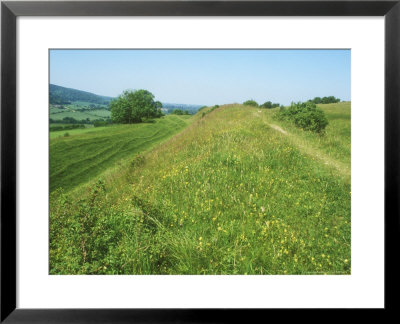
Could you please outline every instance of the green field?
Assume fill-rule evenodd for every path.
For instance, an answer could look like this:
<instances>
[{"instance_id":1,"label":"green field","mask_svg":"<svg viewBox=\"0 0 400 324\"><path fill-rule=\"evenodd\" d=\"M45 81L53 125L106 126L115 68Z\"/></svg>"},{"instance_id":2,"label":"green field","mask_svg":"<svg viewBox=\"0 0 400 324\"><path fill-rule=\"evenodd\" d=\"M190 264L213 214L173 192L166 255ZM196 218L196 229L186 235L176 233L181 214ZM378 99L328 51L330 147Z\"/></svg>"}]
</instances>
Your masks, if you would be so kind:
<instances>
[{"instance_id":1,"label":"green field","mask_svg":"<svg viewBox=\"0 0 400 324\"><path fill-rule=\"evenodd\" d=\"M50 142L50 180L52 193L50 197L50 274L351 274L351 264L350 102L319 106L327 113L329 125L324 136L299 130L289 123L280 122L275 116L277 109L265 109L233 105L222 106L209 112L205 109L184 121L177 116L169 116L151 125L135 125L108 127L94 131L84 129L67 138L56 138ZM182 131L160 145L156 145L160 140L155 129L176 129L172 122L177 123ZM146 150L137 142L141 136ZM53 191L61 185L65 189Z\"/></svg>"},{"instance_id":2,"label":"green field","mask_svg":"<svg viewBox=\"0 0 400 324\"><path fill-rule=\"evenodd\" d=\"M70 117L74 118L79 121L83 120L84 119L94 120L103 119L109 117L110 117L110 111L105 109L98 109L91 111L83 111L77 110L70 108L65 109L55 108L50 108L50 113L49 118L53 119L54 120L61 120L66 117Z\"/></svg>"},{"instance_id":3,"label":"green field","mask_svg":"<svg viewBox=\"0 0 400 324\"><path fill-rule=\"evenodd\" d=\"M113 166L122 159L126 158L149 148L154 145L163 141L186 126L189 121L189 117L179 116L168 116L151 123L146 123L130 125L115 125L104 127L79 129L50 132L50 192L61 187L66 191L93 178L101 173L106 169ZM69 134L69 137L64 137L65 132Z\"/></svg>"}]
</instances>

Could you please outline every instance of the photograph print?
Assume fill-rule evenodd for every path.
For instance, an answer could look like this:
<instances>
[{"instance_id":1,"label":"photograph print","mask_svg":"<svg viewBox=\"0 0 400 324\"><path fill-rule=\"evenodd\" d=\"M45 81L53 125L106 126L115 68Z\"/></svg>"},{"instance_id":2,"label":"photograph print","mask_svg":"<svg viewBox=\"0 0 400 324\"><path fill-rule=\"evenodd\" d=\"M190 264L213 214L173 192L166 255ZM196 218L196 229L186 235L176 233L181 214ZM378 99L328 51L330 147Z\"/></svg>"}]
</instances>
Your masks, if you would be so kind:
<instances>
[{"instance_id":1,"label":"photograph print","mask_svg":"<svg viewBox=\"0 0 400 324\"><path fill-rule=\"evenodd\" d=\"M49 49L49 275L60 275L351 275L351 50L201 49L70 49Z\"/></svg>"}]
</instances>

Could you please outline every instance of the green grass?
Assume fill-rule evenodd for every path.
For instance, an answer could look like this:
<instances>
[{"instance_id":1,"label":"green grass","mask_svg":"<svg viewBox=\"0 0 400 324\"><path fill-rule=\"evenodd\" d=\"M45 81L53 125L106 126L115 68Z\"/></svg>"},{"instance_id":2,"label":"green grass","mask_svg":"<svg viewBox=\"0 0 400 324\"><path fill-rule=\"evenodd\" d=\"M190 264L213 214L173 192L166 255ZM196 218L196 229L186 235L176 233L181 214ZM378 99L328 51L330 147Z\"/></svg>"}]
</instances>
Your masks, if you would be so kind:
<instances>
[{"instance_id":1,"label":"green grass","mask_svg":"<svg viewBox=\"0 0 400 324\"><path fill-rule=\"evenodd\" d=\"M96 128L92 125L90 124L85 124L85 128L83 129L62 130L58 131L51 131L49 135L50 135L50 139L61 138L59 137L64 137L65 132L67 132L71 135L76 135L94 132L98 132L105 128L106 127L102 127ZM72 125L70 124L60 124L57 123L53 124L50 125Z\"/></svg>"},{"instance_id":2,"label":"green grass","mask_svg":"<svg viewBox=\"0 0 400 324\"><path fill-rule=\"evenodd\" d=\"M186 126L190 119L188 118L173 116L169 116L158 120L154 123L146 123L130 125L114 125L105 127L67 130L59 131L50 133L50 192L61 187L66 190L70 189L89 180L103 172L106 169L113 166L122 159L143 151L158 143L163 141ZM70 135L67 137L63 137L66 132Z\"/></svg>"},{"instance_id":3,"label":"green grass","mask_svg":"<svg viewBox=\"0 0 400 324\"><path fill-rule=\"evenodd\" d=\"M351 102L340 102L340 103L316 105L326 113L329 123L325 130L325 134L322 136L317 136L311 132L302 130L297 128L289 122L274 121L275 124L279 124L293 134L306 146L314 146L322 152L330 157L343 163L350 167L351 155ZM277 110L275 109L270 112L274 114Z\"/></svg>"},{"instance_id":4,"label":"green grass","mask_svg":"<svg viewBox=\"0 0 400 324\"><path fill-rule=\"evenodd\" d=\"M80 101L75 101L70 104L71 105L66 105L72 108L78 109L87 108L85 107L90 107L91 105L95 105L97 107L102 106L100 107L107 108L108 106L109 105L95 104L90 102Z\"/></svg>"},{"instance_id":5,"label":"green grass","mask_svg":"<svg viewBox=\"0 0 400 324\"><path fill-rule=\"evenodd\" d=\"M115 169L104 173L100 177L70 193L54 192L50 200L50 273L61 274L351 274L351 197L349 175L336 165L347 166L350 156L337 156L340 149L344 155L351 153L338 147L345 147L350 139L339 129L326 134L324 141L317 135L284 128L285 134L270 125L277 125L272 111L238 105L227 105L216 109L202 117L198 114L191 125L162 145L158 145L141 156L126 161ZM341 112L345 118L337 127L341 127L350 120L350 110ZM334 148L328 148L333 138L341 143ZM327 118L338 114L333 107ZM323 163L327 158L332 163Z\"/></svg>"},{"instance_id":6,"label":"green grass","mask_svg":"<svg viewBox=\"0 0 400 324\"><path fill-rule=\"evenodd\" d=\"M49 118L53 119L54 120L61 120L66 117L72 117L79 121L83 119L85 119L89 118L89 120L104 119L102 118L110 117L111 114L109 110L103 109L96 110L90 111L84 111L76 110L72 108L63 109L57 108L51 108Z\"/></svg>"}]
</instances>

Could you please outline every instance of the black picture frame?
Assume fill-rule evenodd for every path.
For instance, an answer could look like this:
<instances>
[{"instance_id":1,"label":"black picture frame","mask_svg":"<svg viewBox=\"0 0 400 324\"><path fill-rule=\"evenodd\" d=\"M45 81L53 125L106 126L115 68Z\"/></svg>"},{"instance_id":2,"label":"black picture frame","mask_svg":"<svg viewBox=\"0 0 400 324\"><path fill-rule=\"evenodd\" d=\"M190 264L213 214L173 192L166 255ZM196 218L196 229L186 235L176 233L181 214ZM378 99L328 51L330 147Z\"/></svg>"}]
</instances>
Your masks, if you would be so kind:
<instances>
[{"instance_id":1,"label":"black picture frame","mask_svg":"<svg viewBox=\"0 0 400 324\"><path fill-rule=\"evenodd\" d=\"M185 309L16 309L17 292L16 288L16 161L16 20L18 16L385 16L385 176L385 311L396 310L396 296L399 280L395 263L398 256L397 250L400 224L399 217L400 202L399 187L400 144L399 139L400 115L400 0L388 1L320 1L284 1L263 0L259 1L92 1L65 1L2 1L1 6L1 242L1 310L0 323L108 323L177 322L181 323L208 322L235 322L243 315L249 319L264 315L265 310L239 310L217 309L211 310Z\"/></svg>"}]
</instances>

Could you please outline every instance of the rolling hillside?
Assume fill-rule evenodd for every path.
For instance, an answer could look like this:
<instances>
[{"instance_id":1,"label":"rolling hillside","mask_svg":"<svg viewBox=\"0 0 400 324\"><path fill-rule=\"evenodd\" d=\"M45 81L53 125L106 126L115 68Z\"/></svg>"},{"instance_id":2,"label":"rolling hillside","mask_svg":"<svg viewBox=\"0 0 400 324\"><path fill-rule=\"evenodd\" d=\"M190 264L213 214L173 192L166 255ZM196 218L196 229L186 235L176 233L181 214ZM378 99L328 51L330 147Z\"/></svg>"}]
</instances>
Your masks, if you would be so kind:
<instances>
[{"instance_id":1,"label":"rolling hillside","mask_svg":"<svg viewBox=\"0 0 400 324\"><path fill-rule=\"evenodd\" d=\"M66 191L93 178L101 173L108 168L113 166L122 159L143 151L160 142L164 141L177 132L187 126L190 121L190 117L180 116L168 116L162 119L158 119L153 123L147 123L128 125L116 125L105 127L91 128L71 130L68 131L69 136L65 137L65 131L52 132L50 143L50 192L61 187Z\"/></svg>"},{"instance_id":2,"label":"rolling hillside","mask_svg":"<svg viewBox=\"0 0 400 324\"><path fill-rule=\"evenodd\" d=\"M66 117L71 117L79 121L88 119L91 120L98 120L110 118L109 102L115 98L100 95L80 90L49 84L50 119L54 122L58 122L62 120ZM184 111L188 111L190 114L194 114L203 106L199 105L172 103L163 103L163 109L164 113L169 114L175 109L180 109Z\"/></svg>"},{"instance_id":3,"label":"rolling hillside","mask_svg":"<svg viewBox=\"0 0 400 324\"><path fill-rule=\"evenodd\" d=\"M69 88L64 87L52 84L49 84L49 98L50 104L70 104L74 102L81 102L97 104L102 105L108 105L112 98L110 97L97 95L92 93L80 90Z\"/></svg>"},{"instance_id":4,"label":"rolling hillside","mask_svg":"<svg viewBox=\"0 0 400 324\"><path fill-rule=\"evenodd\" d=\"M57 183L53 188L68 184L82 177L87 180L98 174L94 180L69 192L54 191L50 200L50 273L55 274L316 274L351 274L351 247L350 122L350 102L320 106L326 111L330 122L325 137L299 130L289 124L279 122L274 116L276 110L255 108L238 105L225 105L213 110L206 108L192 117L190 125L164 143L134 157L133 152L118 133L126 131L122 128L108 133L88 132L80 136L97 136L81 141L77 136L51 141L51 182ZM113 165L123 156L130 157L100 175L100 169ZM155 136L154 130L143 129L145 136ZM76 161L68 161L67 154L78 157ZM99 170L94 174L89 174L92 170ZM62 163L68 167L59 168Z\"/></svg>"}]
</instances>

